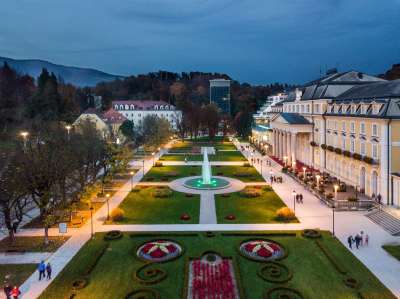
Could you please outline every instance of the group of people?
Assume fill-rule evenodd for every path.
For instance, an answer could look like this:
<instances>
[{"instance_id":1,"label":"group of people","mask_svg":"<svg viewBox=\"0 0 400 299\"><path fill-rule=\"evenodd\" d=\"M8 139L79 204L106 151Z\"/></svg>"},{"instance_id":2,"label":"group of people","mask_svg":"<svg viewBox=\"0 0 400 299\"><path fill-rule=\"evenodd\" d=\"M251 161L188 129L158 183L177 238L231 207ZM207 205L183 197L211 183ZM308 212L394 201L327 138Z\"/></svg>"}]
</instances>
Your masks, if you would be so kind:
<instances>
[{"instance_id":1,"label":"group of people","mask_svg":"<svg viewBox=\"0 0 400 299\"><path fill-rule=\"evenodd\" d=\"M18 286L11 287L10 284L6 283L4 287L4 292L6 296L7 299L18 299L21 293L18 287Z\"/></svg>"},{"instance_id":2,"label":"group of people","mask_svg":"<svg viewBox=\"0 0 400 299\"><path fill-rule=\"evenodd\" d=\"M42 262L38 265L39 277L39 281L43 278L47 278L49 281L51 278L52 268L50 264L51 263L47 263L47 266L44 261L40 261Z\"/></svg>"},{"instance_id":3,"label":"group of people","mask_svg":"<svg viewBox=\"0 0 400 299\"><path fill-rule=\"evenodd\" d=\"M296 203L303 204L303 194L301 193L296 193L295 197Z\"/></svg>"},{"instance_id":4,"label":"group of people","mask_svg":"<svg viewBox=\"0 0 400 299\"><path fill-rule=\"evenodd\" d=\"M351 235L347 238L349 248L351 249L353 248L353 244L354 242L356 247L358 250L360 246L368 246L369 242L369 238L368 234L364 234L364 233L362 230L361 232L356 234L354 237Z\"/></svg>"}]
</instances>

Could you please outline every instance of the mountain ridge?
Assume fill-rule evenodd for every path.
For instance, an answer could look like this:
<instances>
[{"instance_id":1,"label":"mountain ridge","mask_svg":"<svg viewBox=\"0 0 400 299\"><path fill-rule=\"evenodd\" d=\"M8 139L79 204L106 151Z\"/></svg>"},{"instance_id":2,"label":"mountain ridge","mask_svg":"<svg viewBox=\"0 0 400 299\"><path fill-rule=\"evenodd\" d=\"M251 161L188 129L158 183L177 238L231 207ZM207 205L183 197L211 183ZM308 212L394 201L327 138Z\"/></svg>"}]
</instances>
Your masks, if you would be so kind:
<instances>
[{"instance_id":1,"label":"mountain ridge","mask_svg":"<svg viewBox=\"0 0 400 299\"><path fill-rule=\"evenodd\" d=\"M38 59L16 59L0 56L0 65L6 63L11 67L21 74L27 74L35 78L39 76L43 68L46 68L49 72L53 72L57 77L62 78L65 83L69 83L81 87L86 86L90 86L92 87L101 82L106 82L124 78L124 76L111 74L92 68L88 68L58 64L46 60Z\"/></svg>"}]
</instances>

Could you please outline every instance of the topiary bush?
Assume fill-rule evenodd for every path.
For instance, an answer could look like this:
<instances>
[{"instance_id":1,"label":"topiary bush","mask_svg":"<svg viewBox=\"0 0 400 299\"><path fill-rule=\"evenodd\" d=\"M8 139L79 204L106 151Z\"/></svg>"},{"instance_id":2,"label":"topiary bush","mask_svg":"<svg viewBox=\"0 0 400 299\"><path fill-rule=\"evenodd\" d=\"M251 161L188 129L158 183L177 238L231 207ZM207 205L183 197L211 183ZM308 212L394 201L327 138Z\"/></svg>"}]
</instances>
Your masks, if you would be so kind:
<instances>
[{"instance_id":1,"label":"topiary bush","mask_svg":"<svg viewBox=\"0 0 400 299\"><path fill-rule=\"evenodd\" d=\"M314 229L304 229L302 233L302 235L303 237L315 239L316 238L320 238L322 237L319 231Z\"/></svg>"},{"instance_id":2,"label":"topiary bush","mask_svg":"<svg viewBox=\"0 0 400 299\"><path fill-rule=\"evenodd\" d=\"M261 191L254 188L246 188L240 192L240 194L242 197L251 198L259 197L261 195Z\"/></svg>"},{"instance_id":3,"label":"topiary bush","mask_svg":"<svg viewBox=\"0 0 400 299\"><path fill-rule=\"evenodd\" d=\"M160 299L161 297L157 290L150 289L138 289L126 294L128 295L124 298L127 299Z\"/></svg>"},{"instance_id":4,"label":"topiary bush","mask_svg":"<svg viewBox=\"0 0 400 299\"><path fill-rule=\"evenodd\" d=\"M272 186L268 185L264 187L263 190L267 192L273 191L273 190Z\"/></svg>"},{"instance_id":5,"label":"topiary bush","mask_svg":"<svg viewBox=\"0 0 400 299\"><path fill-rule=\"evenodd\" d=\"M171 196L172 194L172 190L168 188L165 188L159 189L158 188L153 191L153 196L157 198L166 198Z\"/></svg>"},{"instance_id":6,"label":"topiary bush","mask_svg":"<svg viewBox=\"0 0 400 299\"><path fill-rule=\"evenodd\" d=\"M282 207L276 211L276 219L280 221L289 221L295 219L295 214L290 208L286 207Z\"/></svg>"},{"instance_id":7,"label":"topiary bush","mask_svg":"<svg viewBox=\"0 0 400 299\"><path fill-rule=\"evenodd\" d=\"M155 263L148 263L138 268L134 273L134 279L140 283L142 284L149 285L156 284L162 281L166 278L167 278L167 272L162 269L158 268L159 264ZM153 267L153 270L148 268Z\"/></svg>"},{"instance_id":8,"label":"topiary bush","mask_svg":"<svg viewBox=\"0 0 400 299\"><path fill-rule=\"evenodd\" d=\"M266 291L263 296L263 299L302 299L304 298L302 294L297 290L289 287L276 287Z\"/></svg>"},{"instance_id":9,"label":"topiary bush","mask_svg":"<svg viewBox=\"0 0 400 299\"><path fill-rule=\"evenodd\" d=\"M185 213L184 215L183 213L180 217L181 220L186 221L190 220L191 219L190 215L189 215Z\"/></svg>"},{"instance_id":10,"label":"topiary bush","mask_svg":"<svg viewBox=\"0 0 400 299\"><path fill-rule=\"evenodd\" d=\"M257 273L259 277L268 282L277 283L284 283L289 281L292 277L293 276L291 271L284 264L276 262L266 262L266 263L262 265L262 266Z\"/></svg>"},{"instance_id":11,"label":"topiary bush","mask_svg":"<svg viewBox=\"0 0 400 299\"><path fill-rule=\"evenodd\" d=\"M115 221L122 221L124 217L124 211L120 208L116 208L112 210L111 215L110 215L112 220Z\"/></svg>"},{"instance_id":12,"label":"topiary bush","mask_svg":"<svg viewBox=\"0 0 400 299\"><path fill-rule=\"evenodd\" d=\"M72 289L75 290L79 290L85 288L88 284L89 282L87 278L83 277L76 279L72 282Z\"/></svg>"},{"instance_id":13,"label":"topiary bush","mask_svg":"<svg viewBox=\"0 0 400 299\"><path fill-rule=\"evenodd\" d=\"M104 236L104 240L108 241L115 240L119 239L123 237L123 233L121 231L117 230L110 230L112 231L108 231Z\"/></svg>"},{"instance_id":14,"label":"topiary bush","mask_svg":"<svg viewBox=\"0 0 400 299\"><path fill-rule=\"evenodd\" d=\"M163 165L163 163L159 161L158 161L156 162L155 163L155 167L162 167Z\"/></svg>"}]
</instances>

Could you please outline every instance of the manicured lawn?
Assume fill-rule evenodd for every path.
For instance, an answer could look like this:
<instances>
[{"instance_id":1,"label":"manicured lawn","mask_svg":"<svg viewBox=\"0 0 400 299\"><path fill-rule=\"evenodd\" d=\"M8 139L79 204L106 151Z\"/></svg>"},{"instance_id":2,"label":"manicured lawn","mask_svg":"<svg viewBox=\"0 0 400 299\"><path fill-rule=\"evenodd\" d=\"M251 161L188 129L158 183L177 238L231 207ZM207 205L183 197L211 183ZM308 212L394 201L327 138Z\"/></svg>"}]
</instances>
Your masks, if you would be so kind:
<instances>
[{"instance_id":1,"label":"manicured lawn","mask_svg":"<svg viewBox=\"0 0 400 299\"><path fill-rule=\"evenodd\" d=\"M173 191L169 197L163 198L154 197L154 193L157 189L157 187L143 186L138 186L126 197L119 207L123 210L125 214L123 219L115 224L168 224L199 223L199 218L200 200L198 195L193 195L192 197L188 197L183 193ZM187 221L181 220L180 218L182 214L186 214L190 215L191 219Z\"/></svg>"},{"instance_id":2,"label":"manicured lawn","mask_svg":"<svg viewBox=\"0 0 400 299\"><path fill-rule=\"evenodd\" d=\"M24 252L22 251L29 252L53 252L57 250L64 242L68 240L69 237L49 237L49 245L47 246L44 245L44 237L39 236L29 237L17 237L12 245L10 242L8 237L0 241L0 252Z\"/></svg>"},{"instance_id":3,"label":"manicured lawn","mask_svg":"<svg viewBox=\"0 0 400 299\"><path fill-rule=\"evenodd\" d=\"M244 166L213 166L212 169L212 173L213 175L217 175L235 178L243 181L244 182L263 182L265 181L255 168L251 166L248 167Z\"/></svg>"},{"instance_id":4,"label":"manicured lawn","mask_svg":"<svg viewBox=\"0 0 400 299\"><path fill-rule=\"evenodd\" d=\"M160 167L152 167L150 171L147 173L143 179L143 181L149 181L147 182L156 181L154 182L161 181L172 181L179 178L191 176L197 176L201 174L201 166L162 166Z\"/></svg>"},{"instance_id":5,"label":"manicured lawn","mask_svg":"<svg viewBox=\"0 0 400 299\"><path fill-rule=\"evenodd\" d=\"M168 152L175 153L188 153L192 152L193 148L194 147L195 147L199 148L203 146L208 147L214 147L219 150L236 150L236 149L235 145L231 142L227 141L222 142L222 141L207 142L198 140L200 141L180 141L174 144L172 148Z\"/></svg>"},{"instance_id":6,"label":"manicured lawn","mask_svg":"<svg viewBox=\"0 0 400 299\"><path fill-rule=\"evenodd\" d=\"M259 197L251 198L246 197L240 192L231 193L227 195L216 195L216 210L218 223L243 223L247 224L254 223L281 223L283 222L276 219L276 212L278 209L286 206L279 196L273 191L266 191L267 188L264 187L257 190L261 193ZM229 215L233 215L237 218L234 220L228 220L224 218ZM298 222L296 219L289 222Z\"/></svg>"},{"instance_id":7,"label":"manicured lawn","mask_svg":"<svg viewBox=\"0 0 400 299\"><path fill-rule=\"evenodd\" d=\"M10 286L19 286L36 270L37 266L36 264L4 264L0 265L0 279L2 279L2 282L6 282L10 284Z\"/></svg>"},{"instance_id":8,"label":"manicured lawn","mask_svg":"<svg viewBox=\"0 0 400 299\"><path fill-rule=\"evenodd\" d=\"M400 245L383 245L382 248L395 258L400 261Z\"/></svg>"},{"instance_id":9,"label":"manicured lawn","mask_svg":"<svg viewBox=\"0 0 400 299\"><path fill-rule=\"evenodd\" d=\"M126 298L127 294L133 290L144 289L151 289L159 293L160 298L182 298L183 289L186 283L185 278L187 272L186 263L188 258L201 256L205 251L213 251L225 257L231 257L237 274L236 278L243 291L243 298L250 299L260 299L267 290L283 286L296 290L302 294L302 298L313 299L357 299L361 298L378 299L391 299L395 298L361 262L350 252L327 232L322 232L322 238L318 240L328 254L329 258L320 248L315 240L302 237L299 232L267 232L215 233L215 237L207 237L205 233L134 233L130 234L125 233L121 240L109 241L109 247L102 255L98 255L104 245L103 234L96 234L95 239L88 242L44 292L40 297L41 299L68 298L75 293L75 299L96 299L100 297L104 299ZM288 250L288 256L277 263L286 266L292 274L292 278L282 283L275 283L264 280L256 273L267 264L252 261L239 255L238 246L245 240L262 238L272 240L280 243ZM144 271L151 269L159 269L166 272L166 278L152 284L142 284L134 279L135 272L146 263L136 257L136 249L145 242L159 239L167 239L179 243L184 249L182 256L171 261L154 264L140 272L143 278ZM81 277L88 269L93 269L88 273L89 283L84 289L73 291L71 285L74 280ZM362 282L358 290L349 287L344 284L344 279L350 277ZM149 273L149 278L161 276L159 271ZM345 274L339 273L338 268L343 268ZM92 268L93 262L97 258L97 262ZM300 298L298 297L285 297L281 298ZM134 298L148 298L138 296Z\"/></svg>"},{"instance_id":10,"label":"manicured lawn","mask_svg":"<svg viewBox=\"0 0 400 299\"><path fill-rule=\"evenodd\" d=\"M210 155L208 156L210 161L247 161L247 159L242 155L240 151L219 151L214 155ZM184 161L186 156L188 161L202 161L203 159L203 155L191 154L184 155L180 154L165 154L158 160L163 161Z\"/></svg>"}]
</instances>

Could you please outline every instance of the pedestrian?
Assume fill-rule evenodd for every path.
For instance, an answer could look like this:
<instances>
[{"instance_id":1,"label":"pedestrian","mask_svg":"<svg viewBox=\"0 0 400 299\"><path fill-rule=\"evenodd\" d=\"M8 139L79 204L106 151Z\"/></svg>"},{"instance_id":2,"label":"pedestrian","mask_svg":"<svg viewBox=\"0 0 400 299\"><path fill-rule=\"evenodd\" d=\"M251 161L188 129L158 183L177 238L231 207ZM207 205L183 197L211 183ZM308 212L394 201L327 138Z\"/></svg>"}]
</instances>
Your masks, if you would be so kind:
<instances>
[{"instance_id":1,"label":"pedestrian","mask_svg":"<svg viewBox=\"0 0 400 299\"><path fill-rule=\"evenodd\" d=\"M11 294L12 288L7 282L4 286L4 288L3 288L6 298L9 299L11 298Z\"/></svg>"},{"instance_id":2,"label":"pedestrian","mask_svg":"<svg viewBox=\"0 0 400 299\"><path fill-rule=\"evenodd\" d=\"M360 233L360 245L363 246L363 240L364 242L363 237L364 233L362 230Z\"/></svg>"},{"instance_id":3,"label":"pedestrian","mask_svg":"<svg viewBox=\"0 0 400 299\"><path fill-rule=\"evenodd\" d=\"M17 286L13 286L15 287L11 290L10 294L11 296L11 298L15 299L19 299L18 298L21 293L18 287Z\"/></svg>"},{"instance_id":4,"label":"pedestrian","mask_svg":"<svg viewBox=\"0 0 400 299\"><path fill-rule=\"evenodd\" d=\"M358 233L355 237L356 248L359 249L360 241L360 236Z\"/></svg>"},{"instance_id":5,"label":"pedestrian","mask_svg":"<svg viewBox=\"0 0 400 299\"><path fill-rule=\"evenodd\" d=\"M48 280L52 279L51 278L52 268L49 262L46 267L47 277Z\"/></svg>"},{"instance_id":6,"label":"pedestrian","mask_svg":"<svg viewBox=\"0 0 400 299\"><path fill-rule=\"evenodd\" d=\"M185 159L184 160L186 165L187 161L187 157L185 155Z\"/></svg>"},{"instance_id":7,"label":"pedestrian","mask_svg":"<svg viewBox=\"0 0 400 299\"><path fill-rule=\"evenodd\" d=\"M299 194L297 194L296 193L295 198L296 203L299 203Z\"/></svg>"},{"instance_id":8,"label":"pedestrian","mask_svg":"<svg viewBox=\"0 0 400 299\"><path fill-rule=\"evenodd\" d=\"M44 262L45 261L41 261L38 267L39 275L39 281L43 278L41 277L45 278L45 274L46 266Z\"/></svg>"},{"instance_id":9,"label":"pedestrian","mask_svg":"<svg viewBox=\"0 0 400 299\"><path fill-rule=\"evenodd\" d=\"M301 192L299 195L299 200L302 205L303 203L303 196Z\"/></svg>"},{"instance_id":10,"label":"pedestrian","mask_svg":"<svg viewBox=\"0 0 400 299\"><path fill-rule=\"evenodd\" d=\"M381 203L381 196L379 193L377 196L377 200L380 205Z\"/></svg>"},{"instance_id":11,"label":"pedestrian","mask_svg":"<svg viewBox=\"0 0 400 299\"><path fill-rule=\"evenodd\" d=\"M12 224L12 228L15 235L17 232L17 230L19 223L18 221L14 221Z\"/></svg>"},{"instance_id":12,"label":"pedestrian","mask_svg":"<svg viewBox=\"0 0 400 299\"><path fill-rule=\"evenodd\" d=\"M348 245L350 249L352 249L353 237L350 235L347 240L348 241Z\"/></svg>"},{"instance_id":13,"label":"pedestrian","mask_svg":"<svg viewBox=\"0 0 400 299\"><path fill-rule=\"evenodd\" d=\"M368 234L366 234L365 239L365 246L368 246L369 242L369 238Z\"/></svg>"}]
</instances>

